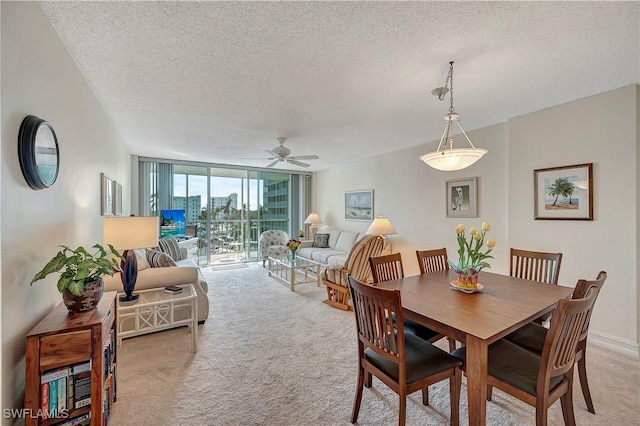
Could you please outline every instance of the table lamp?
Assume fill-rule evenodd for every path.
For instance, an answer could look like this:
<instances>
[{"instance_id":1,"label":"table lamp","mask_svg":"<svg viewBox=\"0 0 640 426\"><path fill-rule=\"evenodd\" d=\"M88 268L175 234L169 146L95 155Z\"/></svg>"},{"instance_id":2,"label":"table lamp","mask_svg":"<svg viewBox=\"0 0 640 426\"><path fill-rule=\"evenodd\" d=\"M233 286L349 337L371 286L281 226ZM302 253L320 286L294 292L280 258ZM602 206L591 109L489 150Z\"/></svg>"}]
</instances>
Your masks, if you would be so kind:
<instances>
[{"instance_id":1,"label":"table lamp","mask_svg":"<svg viewBox=\"0 0 640 426\"><path fill-rule=\"evenodd\" d=\"M366 232L367 235L381 235L384 241L384 245L387 246L387 240L386 235L390 235L397 234L396 230L391 223L388 218L380 216L373 220L370 226ZM391 249L390 243L389 245L390 249Z\"/></svg>"},{"instance_id":2,"label":"table lamp","mask_svg":"<svg viewBox=\"0 0 640 426\"><path fill-rule=\"evenodd\" d=\"M308 224L310 224L310 238L312 241L315 237L316 232L317 233L318 224L322 223L317 213L310 213L303 223Z\"/></svg>"},{"instance_id":3,"label":"table lamp","mask_svg":"<svg viewBox=\"0 0 640 426\"><path fill-rule=\"evenodd\" d=\"M158 242L159 224L158 217L141 217L132 216L128 217L103 217L103 240L105 245L110 244L117 250L123 251L123 256L125 260L121 262L121 278L125 295L119 297L119 301L130 301L137 300L139 296L133 293L137 277L137 261L134 249L146 248L150 247L157 246Z\"/></svg>"}]
</instances>

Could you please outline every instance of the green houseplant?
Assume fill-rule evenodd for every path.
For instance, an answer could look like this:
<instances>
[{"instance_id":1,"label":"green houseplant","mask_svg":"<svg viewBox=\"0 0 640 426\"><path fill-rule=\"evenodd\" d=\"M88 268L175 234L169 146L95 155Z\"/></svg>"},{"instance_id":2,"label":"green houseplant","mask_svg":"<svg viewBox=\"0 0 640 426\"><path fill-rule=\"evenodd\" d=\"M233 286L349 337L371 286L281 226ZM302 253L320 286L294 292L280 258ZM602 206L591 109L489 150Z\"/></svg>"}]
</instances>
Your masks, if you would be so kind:
<instances>
[{"instance_id":1,"label":"green houseplant","mask_svg":"<svg viewBox=\"0 0 640 426\"><path fill-rule=\"evenodd\" d=\"M120 270L119 261L123 260L122 255L109 244L109 251L99 244L95 244L93 248L97 250L91 255L84 247L80 246L73 250L61 244L62 249L35 275L30 284L42 279L53 273L61 273L56 286L62 294L64 302L68 309L73 312L81 312L95 308L102 295L103 289L103 282L101 277L106 274L111 275Z\"/></svg>"}]
</instances>

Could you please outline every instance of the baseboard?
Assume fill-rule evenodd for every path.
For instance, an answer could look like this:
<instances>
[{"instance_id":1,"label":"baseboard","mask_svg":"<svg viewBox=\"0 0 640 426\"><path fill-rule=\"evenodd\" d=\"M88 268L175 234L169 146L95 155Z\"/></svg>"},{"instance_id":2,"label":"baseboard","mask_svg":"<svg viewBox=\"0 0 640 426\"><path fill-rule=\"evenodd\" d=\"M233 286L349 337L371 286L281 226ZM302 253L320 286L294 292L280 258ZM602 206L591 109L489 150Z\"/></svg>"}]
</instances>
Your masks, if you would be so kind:
<instances>
[{"instance_id":1,"label":"baseboard","mask_svg":"<svg viewBox=\"0 0 640 426\"><path fill-rule=\"evenodd\" d=\"M633 357L633 358L640 359L640 349L637 343L627 341L597 332L589 332L588 342L600 347L616 352Z\"/></svg>"}]
</instances>

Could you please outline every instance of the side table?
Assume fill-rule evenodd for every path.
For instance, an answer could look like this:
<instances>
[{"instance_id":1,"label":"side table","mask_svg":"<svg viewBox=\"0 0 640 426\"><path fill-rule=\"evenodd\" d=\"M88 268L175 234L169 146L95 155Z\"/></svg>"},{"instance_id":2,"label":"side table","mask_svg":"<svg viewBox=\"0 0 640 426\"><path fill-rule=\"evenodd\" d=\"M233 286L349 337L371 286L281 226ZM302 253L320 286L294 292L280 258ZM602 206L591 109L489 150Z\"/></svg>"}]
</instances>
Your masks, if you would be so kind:
<instances>
[{"instance_id":1,"label":"side table","mask_svg":"<svg viewBox=\"0 0 640 426\"><path fill-rule=\"evenodd\" d=\"M119 346L123 339L144 334L187 325L191 333L191 349L193 353L197 352L198 319L197 308L197 297L193 284L179 285L184 290L176 294L167 292L164 287L137 291L140 297L137 301L127 302L117 301L118 334ZM178 311L187 313L185 319L175 319Z\"/></svg>"}]
</instances>

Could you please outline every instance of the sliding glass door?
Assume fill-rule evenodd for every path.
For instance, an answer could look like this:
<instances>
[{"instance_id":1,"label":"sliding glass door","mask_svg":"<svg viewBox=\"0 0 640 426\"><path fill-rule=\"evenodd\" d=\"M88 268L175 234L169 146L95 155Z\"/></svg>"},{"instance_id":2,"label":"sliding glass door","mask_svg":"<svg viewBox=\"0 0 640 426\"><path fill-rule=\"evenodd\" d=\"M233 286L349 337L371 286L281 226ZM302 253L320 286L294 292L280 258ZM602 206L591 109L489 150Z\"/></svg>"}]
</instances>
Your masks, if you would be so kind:
<instances>
[{"instance_id":1,"label":"sliding glass door","mask_svg":"<svg viewBox=\"0 0 640 426\"><path fill-rule=\"evenodd\" d=\"M299 229L302 222L301 213L306 213L308 193L298 189L304 177L287 172L250 170L178 163L172 164L140 160L140 214L159 215L165 209L184 211L186 225L184 236L199 238L199 257L201 265L251 261L259 259L259 236L264 230L279 229L292 233L292 228Z\"/></svg>"}]
</instances>

